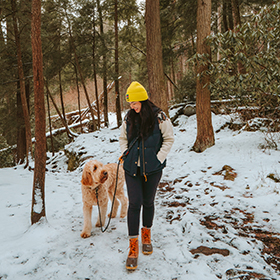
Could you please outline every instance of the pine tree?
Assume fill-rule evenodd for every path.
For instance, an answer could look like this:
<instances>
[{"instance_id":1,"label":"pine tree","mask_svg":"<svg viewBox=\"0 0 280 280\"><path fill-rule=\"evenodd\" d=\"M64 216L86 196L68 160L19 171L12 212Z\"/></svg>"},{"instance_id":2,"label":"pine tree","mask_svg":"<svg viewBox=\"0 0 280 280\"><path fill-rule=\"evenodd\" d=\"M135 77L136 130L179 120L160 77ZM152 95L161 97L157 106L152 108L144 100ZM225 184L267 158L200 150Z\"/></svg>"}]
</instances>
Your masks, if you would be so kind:
<instances>
[{"instance_id":1,"label":"pine tree","mask_svg":"<svg viewBox=\"0 0 280 280\"><path fill-rule=\"evenodd\" d=\"M208 66L198 61L197 70L197 80L196 103L197 129L197 135L196 140L193 147L194 151L198 152L202 152L209 147L211 147L215 142L211 116L210 92L209 88L210 82L210 76L207 74ZM206 45L205 38L210 35L211 27L211 0L198 0L197 17L197 55L208 56L210 59L210 46Z\"/></svg>"},{"instance_id":2,"label":"pine tree","mask_svg":"<svg viewBox=\"0 0 280 280\"><path fill-rule=\"evenodd\" d=\"M147 55L147 65L149 85L149 91L151 100L155 102L159 106L166 112L168 112L167 96L167 92L165 84L163 67L162 50L162 44L160 22L160 13L159 0L146 0L146 13L145 17L146 23L146 33Z\"/></svg>"},{"instance_id":3,"label":"pine tree","mask_svg":"<svg viewBox=\"0 0 280 280\"><path fill-rule=\"evenodd\" d=\"M34 93L35 119L35 137L36 141L35 146L35 162L33 186L31 218L31 224L38 223L40 219L46 215L45 210L45 181L46 159L46 134L45 130L46 124L45 120L46 116L45 114L44 93L43 66L43 61L41 37L41 0L32 0L32 20L31 24L32 28L31 33L32 37L32 47L33 69Z\"/></svg>"}]
</instances>

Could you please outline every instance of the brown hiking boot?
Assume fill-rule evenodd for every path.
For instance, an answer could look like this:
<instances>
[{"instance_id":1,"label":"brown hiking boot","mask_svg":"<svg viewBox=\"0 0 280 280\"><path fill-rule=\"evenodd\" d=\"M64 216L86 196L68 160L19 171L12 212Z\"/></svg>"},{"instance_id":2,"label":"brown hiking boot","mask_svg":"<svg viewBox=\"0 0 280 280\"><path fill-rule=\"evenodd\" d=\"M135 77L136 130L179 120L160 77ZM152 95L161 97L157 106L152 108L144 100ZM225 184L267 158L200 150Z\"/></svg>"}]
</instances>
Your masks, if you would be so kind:
<instances>
[{"instance_id":1,"label":"brown hiking boot","mask_svg":"<svg viewBox=\"0 0 280 280\"><path fill-rule=\"evenodd\" d=\"M135 270L137 267L137 263L139 251L138 237L136 238L130 238L130 247L129 245L130 250L126 261L126 268L129 270Z\"/></svg>"},{"instance_id":2,"label":"brown hiking boot","mask_svg":"<svg viewBox=\"0 0 280 280\"><path fill-rule=\"evenodd\" d=\"M151 243L151 229L149 228L144 227L141 229L142 249L142 253L146 255L152 254L153 252L153 247Z\"/></svg>"}]
</instances>

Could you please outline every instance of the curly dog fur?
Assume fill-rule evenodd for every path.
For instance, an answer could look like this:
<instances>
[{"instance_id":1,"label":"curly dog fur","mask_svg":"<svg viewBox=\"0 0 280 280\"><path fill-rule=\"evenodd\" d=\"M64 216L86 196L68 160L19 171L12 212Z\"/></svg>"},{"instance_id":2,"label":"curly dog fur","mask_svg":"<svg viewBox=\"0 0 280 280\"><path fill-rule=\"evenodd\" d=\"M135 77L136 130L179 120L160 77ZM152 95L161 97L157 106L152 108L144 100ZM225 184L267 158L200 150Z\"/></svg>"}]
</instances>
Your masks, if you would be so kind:
<instances>
[{"instance_id":1,"label":"curly dog fur","mask_svg":"<svg viewBox=\"0 0 280 280\"><path fill-rule=\"evenodd\" d=\"M112 163L104 165L100 162L96 160L89 160L85 165L83 170L81 183L83 206L84 226L81 235L82 238L86 238L91 235L92 223L92 206L97 204L96 192L96 188L98 188L98 198L101 216L101 221L98 214L98 219L95 227L101 227L101 222L104 227L106 216L109 197L112 202L115 189L116 179L117 165L116 163ZM124 193L124 181L125 181L123 168L120 164L119 168L117 189L112 213L112 218L116 217L119 205L121 203L120 217L123 218L127 215L128 200Z\"/></svg>"}]
</instances>

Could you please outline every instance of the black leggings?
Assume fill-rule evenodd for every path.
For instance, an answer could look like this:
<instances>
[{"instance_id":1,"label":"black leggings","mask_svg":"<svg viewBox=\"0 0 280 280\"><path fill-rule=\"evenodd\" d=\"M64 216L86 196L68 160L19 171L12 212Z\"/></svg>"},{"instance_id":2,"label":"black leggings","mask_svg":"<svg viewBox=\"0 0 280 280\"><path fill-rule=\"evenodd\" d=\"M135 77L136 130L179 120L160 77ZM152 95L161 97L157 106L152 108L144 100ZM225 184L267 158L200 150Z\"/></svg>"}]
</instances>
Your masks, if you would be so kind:
<instances>
[{"instance_id":1,"label":"black leggings","mask_svg":"<svg viewBox=\"0 0 280 280\"><path fill-rule=\"evenodd\" d=\"M125 176L128 194L129 203L127 219L128 223L128 230L129 236L134 236L139 234L139 230L140 216L141 207L143 206L142 213L142 221L143 227L151 227L153 223L154 211L154 200L158 184L162 175L162 171L147 176L147 182L145 182L144 176L140 175L139 168L138 169L137 176L135 177L128 175L130 174L125 173Z\"/></svg>"}]
</instances>

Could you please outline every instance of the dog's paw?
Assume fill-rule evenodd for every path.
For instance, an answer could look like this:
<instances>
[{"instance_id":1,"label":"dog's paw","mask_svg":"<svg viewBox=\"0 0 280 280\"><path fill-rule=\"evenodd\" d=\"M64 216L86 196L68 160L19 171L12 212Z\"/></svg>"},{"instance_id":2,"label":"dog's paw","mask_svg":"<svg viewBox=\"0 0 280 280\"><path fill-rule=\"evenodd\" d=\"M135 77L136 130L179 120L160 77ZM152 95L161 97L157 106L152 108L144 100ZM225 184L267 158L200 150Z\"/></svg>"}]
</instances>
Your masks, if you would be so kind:
<instances>
[{"instance_id":1,"label":"dog's paw","mask_svg":"<svg viewBox=\"0 0 280 280\"><path fill-rule=\"evenodd\" d=\"M97 227L101 227L101 226L100 222L98 222L94 225Z\"/></svg>"},{"instance_id":2,"label":"dog's paw","mask_svg":"<svg viewBox=\"0 0 280 280\"><path fill-rule=\"evenodd\" d=\"M87 238L91 236L91 234L83 231L80 235L82 238Z\"/></svg>"},{"instance_id":3,"label":"dog's paw","mask_svg":"<svg viewBox=\"0 0 280 280\"><path fill-rule=\"evenodd\" d=\"M108 217L109 219L111 215L111 218L115 218L117 216L114 214L110 215L110 214L109 212Z\"/></svg>"},{"instance_id":4,"label":"dog's paw","mask_svg":"<svg viewBox=\"0 0 280 280\"><path fill-rule=\"evenodd\" d=\"M120 218L125 218L127 214L125 212L124 214L120 214Z\"/></svg>"}]
</instances>

